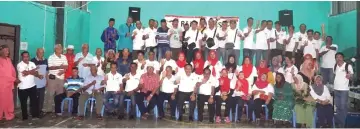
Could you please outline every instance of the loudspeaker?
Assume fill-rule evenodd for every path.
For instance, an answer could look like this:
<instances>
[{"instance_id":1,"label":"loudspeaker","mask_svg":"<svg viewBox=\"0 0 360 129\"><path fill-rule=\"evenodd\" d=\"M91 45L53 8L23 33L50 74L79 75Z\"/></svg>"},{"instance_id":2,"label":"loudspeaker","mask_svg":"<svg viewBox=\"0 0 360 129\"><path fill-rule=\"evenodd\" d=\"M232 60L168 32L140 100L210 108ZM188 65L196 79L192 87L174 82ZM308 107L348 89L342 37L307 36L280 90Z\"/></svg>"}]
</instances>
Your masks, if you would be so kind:
<instances>
[{"instance_id":1,"label":"loudspeaker","mask_svg":"<svg viewBox=\"0 0 360 129\"><path fill-rule=\"evenodd\" d=\"M133 22L135 23L136 21L140 21L140 14L141 8L137 7L129 7L129 15L128 16L133 18Z\"/></svg>"},{"instance_id":2,"label":"loudspeaker","mask_svg":"<svg viewBox=\"0 0 360 129\"><path fill-rule=\"evenodd\" d=\"M293 25L293 11L291 10L283 10L279 11L279 19L281 26L286 26Z\"/></svg>"}]
</instances>

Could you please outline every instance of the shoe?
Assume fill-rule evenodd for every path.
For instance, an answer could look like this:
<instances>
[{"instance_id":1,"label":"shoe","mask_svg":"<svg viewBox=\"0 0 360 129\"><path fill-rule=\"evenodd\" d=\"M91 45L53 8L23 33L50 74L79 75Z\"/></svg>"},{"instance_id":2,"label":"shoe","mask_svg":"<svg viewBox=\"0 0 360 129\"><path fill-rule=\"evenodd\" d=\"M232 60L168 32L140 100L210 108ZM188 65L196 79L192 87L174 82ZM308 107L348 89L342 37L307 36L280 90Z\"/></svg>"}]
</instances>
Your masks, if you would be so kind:
<instances>
[{"instance_id":1,"label":"shoe","mask_svg":"<svg viewBox=\"0 0 360 129\"><path fill-rule=\"evenodd\" d=\"M228 118L230 117L226 117L225 119L225 123L231 123L230 119Z\"/></svg>"},{"instance_id":2,"label":"shoe","mask_svg":"<svg viewBox=\"0 0 360 129\"><path fill-rule=\"evenodd\" d=\"M221 123L221 119L220 116L217 116L216 119L216 123Z\"/></svg>"},{"instance_id":3,"label":"shoe","mask_svg":"<svg viewBox=\"0 0 360 129\"><path fill-rule=\"evenodd\" d=\"M189 116L189 121L194 121L193 117L191 116Z\"/></svg>"},{"instance_id":4,"label":"shoe","mask_svg":"<svg viewBox=\"0 0 360 129\"><path fill-rule=\"evenodd\" d=\"M124 116L123 115L119 115L118 118L119 120L123 120L124 118Z\"/></svg>"},{"instance_id":5,"label":"shoe","mask_svg":"<svg viewBox=\"0 0 360 129\"><path fill-rule=\"evenodd\" d=\"M183 120L182 116L179 116L178 121L183 121Z\"/></svg>"},{"instance_id":6,"label":"shoe","mask_svg":"<svg viewBox=\"0 0 360 129\"><path fill-rule=\"evenodd\" d=\"M134 115L130 115L129 118L131 120L135 119Z\"/></svg>"},{"instance_id":7,"label":"shoe","mask_svg":"<svg viewBox=\"0 0 360 129\"><path fill-rule=\"evenodd\" d=\"M258 117L255 122L256 126L259 126L260 124L260 119Z\"/></svg>"}]
</instances>

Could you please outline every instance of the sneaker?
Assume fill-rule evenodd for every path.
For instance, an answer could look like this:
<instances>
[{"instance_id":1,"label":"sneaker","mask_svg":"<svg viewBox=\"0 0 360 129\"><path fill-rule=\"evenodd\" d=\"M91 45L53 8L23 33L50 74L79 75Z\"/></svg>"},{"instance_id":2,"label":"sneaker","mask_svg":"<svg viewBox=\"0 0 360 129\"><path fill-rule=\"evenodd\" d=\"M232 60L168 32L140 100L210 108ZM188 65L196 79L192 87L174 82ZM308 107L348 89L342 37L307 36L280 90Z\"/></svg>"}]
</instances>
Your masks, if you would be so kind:
<instances>
[{"instance_id":1,"label":"sneaker","mask_svg":"<svg viewBox=\"0 0 360 129\"><path fill-rule=\"evenodd\" d=\"M216 119L216 123L220 123L221 121L221 120L220 116L217 116Z\"/></svg>"},{"instance_id":2,"label":"sneaker","mask_svg":"<svg viewBox=\"0 0 360 129\"><path fill-rule=\"evenodd\" d=\"M231 123L230 119L228 118L230 117L226 117L225 119L225 123Z\"/></svg>"}]
</instances>

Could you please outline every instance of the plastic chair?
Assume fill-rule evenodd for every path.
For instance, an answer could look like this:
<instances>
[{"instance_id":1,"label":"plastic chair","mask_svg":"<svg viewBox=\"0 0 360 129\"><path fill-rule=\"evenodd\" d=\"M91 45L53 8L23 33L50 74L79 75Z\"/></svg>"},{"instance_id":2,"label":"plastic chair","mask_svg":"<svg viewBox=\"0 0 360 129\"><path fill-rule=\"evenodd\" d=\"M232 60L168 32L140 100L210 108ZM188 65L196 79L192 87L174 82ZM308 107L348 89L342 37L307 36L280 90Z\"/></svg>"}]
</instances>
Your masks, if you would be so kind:
<instances>
[{"instance_id":1,"label":"plastic chair","mask_svg":"<svg viewBox=\"0 0 360 129\"><path fill-rule=\"evenodd\" d=\"M155 105L153 110L155 118L158 118L158 109L156 105ZM141 117L141 113L138 107L138 105L136 105L136 115L139 119ZM147 105L147 101L145 100L143 101L145 105Z\"/></svg>"},{"instance_id":2,"label":"plastic chair","mask_svg":"<svg viewBox=\"0 0 360 129\"><path fill-rule=\"evenodd\" d=\"M96 99L92 97L91 97L85 101L84 114L85 117L86 113L87 106L89 102L92 103L96 104ZM90 111L92 114L94 106L95 105L91 105L90 107ZM101 116L105 115L104 114L104 105L101 110L103 110L101 112Z\"/></svg>"},{"instance_id":3,"label":"plastic chair","mask_svg":"<svg viewBox=\"0 0 360 129\"><path fill-rule=\"evenodd\" d=\"M61 112L64 112L64 105L65 101L68 101L68 112L71 112L72 108L73 100L74 99L70 98L66 97L68 98L63 99L61 103Z\"/></svg>"},{"instance_id":4,"label":"plastic chair","mask_svg":"<svg viewBox=\"0 0 360 129\"><path fill-rule=\"evenodd\" d=\"M235 121L238 120L238 104L236 104L236 106L235 111L236 109L235 114ZM248 119L248 112L249 114L248 109L248 105L246 104L244 104L244 106L246 110L246 115ZM230 115L232 115L231 113ZM232 110L232 109L231 108L231 110Z\"/></svg>"},{"instance_id":5,"label":"plastic chair","mask_svg":"<svg viewBox=\"0 0 360 129\"><path fill-rule=\"evenodd\" d=\"M127 105L125 106L127 106L126 109L127 114L129 114L130 110L130 106L131 102L130 104L131 100L132 99L127 99L123 100L125 101Z\"/></svg>"},{"instance_id":6,"label":"plastic chair","mask_svg":"<svg viewBox=\"0 0 360 129\"><path fill-rule=\"evenodd\" d=\"M105 104L103 104L101 112L101 116L104 116L105 108ZM109 98L108 101L110 101L110 102L115 100L113 98Z\"/></svg>"},{"instance_id":7,"label":"plastic chair","mask_svg":"<svg viewBox=\"0 0 360 129\"><path fill-rule=\"evenodd\" d=\"M268 120L268 109L266 105L262 105L262 106L265 110L265 120ZM254 111L252 113L252 118L254 122L256 119L256 117Z\"/></svg>"}]
</instances>

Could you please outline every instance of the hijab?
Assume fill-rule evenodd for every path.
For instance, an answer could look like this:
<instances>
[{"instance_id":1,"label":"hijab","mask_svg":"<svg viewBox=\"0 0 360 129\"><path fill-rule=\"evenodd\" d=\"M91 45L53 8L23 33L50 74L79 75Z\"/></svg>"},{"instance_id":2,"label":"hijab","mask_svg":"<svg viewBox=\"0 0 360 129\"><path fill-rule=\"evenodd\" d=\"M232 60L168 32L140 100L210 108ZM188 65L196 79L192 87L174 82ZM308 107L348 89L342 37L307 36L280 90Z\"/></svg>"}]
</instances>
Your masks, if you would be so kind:
<instances>
[{"instance_id":1,"label":"hijab","mask_svg":"<svg viewBox=\"0 0 360 129\"><path fill-rule=\"evenodd\" d=\"M280 82L278 82L276 81L276 85L275 83L276 88L282 88L284 86L285 82L285 78L283 74L278 72L276 74L277 77L279 75L281 78ZM275 79L276 80L276 76Z\"/></svg>"},{"instance_id":2,"label":"hijab","mask_svg":"<svg viewBox=\"0 0 360 129\"><path fill-rule=\"evenodd\" d=\"M230 68L233 70L228 72L233 73L235 72L237 67L236 60L235 56L233 55L229 55L227 63L225 65L226 69L229 70L230 70ZM230 63L230 58L233 57L234 59L234 63Z\"/></svg>"},{"instance_id":3,"label":"hijab","mask_svg":"<svg viewBox=\"0 0 360 129\"><path fill-rule=\"evenodd\" d=\"M259 89L262 89L267 87L269 83L267 80L267 74L262 74L261 74L257 80L255 84ZM266 76L266 77L265 81L264 81L260 78L264 75Z\"/></svg>"},{"instance_id":4,"label":"hijab","mask_svg":"<svg viewBox=\"0 0 360 129\"><path fill-rule=\"evenodd\" d=\"M244 72L244 77L247 78L251 75L253 69L253 65L252 65L250 57L245 57L243 61L242 68L243 74ZM245 62L245 59L249 59L250 61L251 62L247 65L243 62Z\"/></svg>"},{"instance_id":5,"label":"hijab","mask_svg":"<svg viewBox=\"0 0 360 129\"><path fill-rule=\"evenodd\" d=\"M303 63L303 67L301 67L300 72L306 76L310 79L314 76L315 72L314 69L310 69L309 71L308 66L312 63L314 62L311 60L305 60Z\"/></svg>"},{"instance_id":6,"label":"hijab","mask_svg":"<svg viewBox=\"0 0 360 129\"><path fill-rule=\"evenodd\" d=\"M219 78L219 82L222 82L222 85L220 85L220 91L223 92L229 92L230 90L230 80L227 75L226 76L222 76ZM221 71L225 70L227 69L224 69Z\"/></svg>"},{"instance_id":7,"label":"hijab","mask_svg":"<svg viewBox=\"0 0 360 129\"><path fill-rule=\"evenodd\" d=\"M193 61L194 69L195 73L199 75L202 75L203 74L204 64L204 60L202 59L202 55L200 51L198 51L195 53L195 57ZM198 55L200 55L200 59L196 59L196 55L200 54ZM197 68L194 66L198 65L198 67Z\"/></svg>"},{"instance_id":8,"label":"hijab","mask_svg":"<svg viewBox=\"0 0 360 129\"><path fill-rule=\"evenodd\" d=\"M248 94L249 90L249 84L245 77L242 79L238 78L235 89L239 89L237 90L241 91L246 95ZM243 95L242 99L247 100L246 96L244 96ZM241 82L241 86L240 84Z\"/></svg>"},{"instance_id":9,"label":"hijab","mask_svg":"<svg viewBox=\"0 0 360 129\"><path fill-rule=\"evenodd\" d=\"M302 76L300 74L296 74L295 77L298 81L298 83L295 83L294 81L293 87L294 85L294 89L296 89L298 91L304 88L305 86L306 88L306 84L303 80Z\"/></svg>"},{"instance_id":10,"label":"hijab","mask_svg":"<svg viewBox=\"0 0 360 129\"><path fill-rule=\"evenodd\" d=\"M271 71L270 70L266 65L266 61L265 60L261 60L261 61L258 67L257 66L258 74L259 75L266 74ZM263 67L261 67L262 62L263 63L265 63L265 66Z\"/></svg>"},{"instance_id":11,"label":"hijab","mask_svg":"<svg viewBox=\"0 0 360 129\"><path fill-rule=\"evenodd\" d=\"M281 66L281 64L279 62L279 58L275 56L275 57L272 58L271 66L270 69L272 72L276 72L278 70L275 70L275 66L276 67L280 68ZM276 64L277 65L274 65L274 61Z\"/></svg>"},{"instance_id":12,"label":"hijab","mask_svg":"<svg viewBox=\"0 0 360 129\"><path fill-rule=\"evenodd\" d=\"M212 49L209 53L208 58L207 59L210 65L213 66L212 71L212 75L215 76L216 76L215 64L216 65L218 61L218 58L215 51L213 50ZM215 56L215 57L213 60L211 57L212 54L216 55Z\"/></svg>"},{"instance_id":13,"label":"hijab","mask_svg":"<svg viewBox=\"0 0 360 129\"><path fill-rule=\"evenodd\" d=\"M185 54L182 52L180 52L178 57L178 61L177 59L176 63L179 68L184 68L185 64L186 66L186 61ZM182 61L179 59L182 55L184 58Z\"/></svg>"},{"instance_id":14,"label":"hijab","mask_svg":"<svg viewBox=\"0 0 360 129\"><path fill-rule=\"evenodd\" d=\"M321 96L323 94L324 90L324 85L322 83L319 85L318 85L314 83L312 86L312 88L317 95ZM318 78L320 78L322 82L322 76L318 75L316 77L315 75L315 80Z\"/></svg>"}]
</instances>

